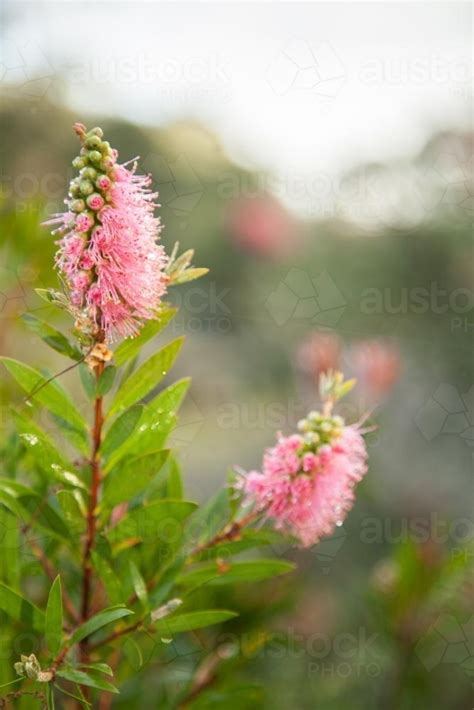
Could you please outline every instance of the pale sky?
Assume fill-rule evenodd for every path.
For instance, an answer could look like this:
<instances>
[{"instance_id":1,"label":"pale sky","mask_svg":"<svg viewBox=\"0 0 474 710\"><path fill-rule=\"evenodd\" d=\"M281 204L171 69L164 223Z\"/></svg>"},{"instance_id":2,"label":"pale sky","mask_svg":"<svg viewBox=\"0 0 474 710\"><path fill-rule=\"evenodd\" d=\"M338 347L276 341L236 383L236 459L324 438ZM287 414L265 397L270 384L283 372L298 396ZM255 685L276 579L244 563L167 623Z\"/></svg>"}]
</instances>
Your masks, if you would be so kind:
<instances>
[{"instance_id":1,"label":"pale sky","mask_svg":"<svg viewBox=\"0 0 474 710\"><path fill-rule=\"evenodd\" d=\"M35 74L65 77L66 101L79 113L89 111L116 115L158 126L180 118L197 118L215 130L231 157L246 165L268 168L289 181L305 175L331 175L359 161L382 160L415 154L433 131L448 127L467 127L472 96L471 11L468 3L218 3L97 2L93 4L68 2L13 3L7 7L9 21L2 36L8 53L22 55L29 78Z\"/></svg>"}]
</instances>

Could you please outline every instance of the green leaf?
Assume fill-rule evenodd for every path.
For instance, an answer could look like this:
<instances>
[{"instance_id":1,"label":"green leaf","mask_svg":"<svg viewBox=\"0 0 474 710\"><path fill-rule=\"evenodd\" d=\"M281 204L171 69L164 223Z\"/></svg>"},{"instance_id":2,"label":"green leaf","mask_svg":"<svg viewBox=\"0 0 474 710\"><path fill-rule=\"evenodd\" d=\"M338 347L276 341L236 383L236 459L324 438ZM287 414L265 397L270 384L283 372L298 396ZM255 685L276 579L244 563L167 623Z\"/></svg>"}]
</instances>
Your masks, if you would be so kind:
<instances>
[{"instance_id":1,"label":"green leaf","mask_svg":"<svg viewBox=\"0 0 474 710\"><path fill-rule=\"evenodd\" d=\"M79 535L84 531L85 525L85 503L79 491L62 490L57 493L57 498L66 523L70 531L71 535L75 536Z\"/></svg>"},{"instance_id":2,"label":"green leaf","mask_svg":"<svg viewBox=\"0 0 474 710\"><path fill-rule=\"evenodd\" d=\"M73 645L84 639L103 627L117 620L133 614L134 612L131 611L122 606L114 606L103 610L90 618L76 629L70 638L70 644Z\"/></svg>"},{"instance_id":3,"label":"green leaf","mask_svg":"<svg viewBox=\"0 0 474 710\"><path fill-rule=\"evenodd\" d=\"M52 655L57 655L62 645L62 632L63 618L62 595L61 582L59 574L55 579L50 590L46 609L45 622L45 632L46 640L49 650Z\"/></svg>"},{"instance_id":4,"label":"green leaf","mask_svg":"<svg viewBox=\"0 0 474 710\"><path fill-rule=\"evenodd\" d=\"M208 610L177 614L154 622L153 627L156 632L165 636L171 636L177 633L184 632L221 623L239 615L235 612L226 610L212 609L214 610Z\"/></svg>"},{"instance_id":5,"label":"green leaf","mask_svg":"<svg viewBox=\"0 0 474 710\"><path fill-rule=\"evenodd\" d=\"M112 545L121 544L128 540L134 540L142 542L157 544L161 542L171 546L177 546L182 539L183 527L183 522L192 512L196 507L195 503L187 501L163 499L155 501L148 505L138 507L129 512L118 524L107 532L107 537Z\"/></svg>"},{"instance_id":6,"label":"green leaf","mask_svg":"<svg viewBox=\"0 0 474 710\"><path fill-rule=\"evenodd\" d=\"M94 399L96 392L96 378L94 374L87 365L81 364L78 369L82 385L85 392L89 399Z\"/></svg>"},{"instance_id":7,"label":"green leaf","mask_svg":"<svg viewBox=\"0 0 474 710\"><path fill-rule=\"evenodd\" d=\"M168 468L167 491L167 497L177 499L182 499L184 491L183 483L179 465L174 456L170 458Z\"/></svg>"},{"instance_id":8,"label":"green leaf","mask_svg":"<svg viewBox=\"0 0 474 710\"><path fill-rule=\"evenodd\" d=\"M197 279L205 275L209 272L209 269L201 267L192 268L186 269L179 274L174 277L173 276L172 285L178 285L192 281Z\"/></svg>"},{"instance_id":9,"label":"green leaf","mask_svg":"<svg viewBox=\"0 0 474 710\"><path fill-rule=\"evenodd\" d=\"M115 420L106 434L101 447L101 453L106 458L120 447L134 432L139 422L143 412L143 405L134 405L122 414Z\"/></svg>"},{"instance_id":10,"label":"green leaf","mask_svg":"<svg viewBox=\"0 0 474 710\"><path fill-rule=\"evenodd\" d=\"M20 532L20 524L15 515L11 515L11 510L0 504L0 530L2 530L2 534L0 534L0 578L7 584L14 588L19 587L20 577L20 553L21 549Z\"/></svg>"},{"instance_id":11,"label":"green leaf","mask_svg":"<svg viewBox=\"0 0 474 710\"><path fill-rule=\"evenodd\" d=\"M123 341L114 353L114 360L117 366L122 366L124 363L138 355L143 345L158 334L171 320L177 312L176 308L165 307L157 317L157 319L148 321L141 330L139 335L134 338L130 338Z\"/></svg>"},{"instance_id":12,"label":"green leaf","mask_svg":"<svg viewBox=\"0 0 474 710\"><path fill-rule=\"evenodd\" d=\"M75 695L61 686L56 682L54 685L55 689L56 689L67 696L72 698L78 701L83 707L87 708L92 707L91 703L90 703L84 698L83 694L79 695ZM80 688L77 686L78 692L80 692Z\"/></svg>"},{"instance_id":13,"label":"green leaf","mask_svg":"<svg viewBox=\"0 0 474 710\"><path fill-rule=\"evenodd\" d=\"M139 570L132 560L129 565L133 588L136 595L139 600L144 608L144 609L148 609L148 596L146 584Z\"/></svg>"},{"instance_id":14,"label":"green leaf","mask_svg":"<svg viewBox=\"0 0 474 710\"><path fill-rule=\"evenodd\" d=\"M85 484L70 470L74 467L59 451L47 435L31 418L28 414L20 411L12 410L12 417L15 422L22 443L26 450L30 452L33 457L35 462L46 475L48 479L53 479L65 485L84 488Z\"/></svg>"},{"instance_id":15,"label":"green leaf","mask_svg":"<svg viewBox=\"0 0 474 710\"><path fill-rule=\"evenodd\" d=\"M98 397L105 396L109 392L112 387L114 383L117 372L117 368L113 366L109 365L104 370L98 381L96 389L96 393Z\"/></svg>"},{"instance_id":16,"label":"green leaf","mask_svg":"<svg viewBox=\"0 0 474 710\"><path fill-rule=\"evenodd\" d=\"M169 455L169 450L162 450L140 456L127 460L125 464L116 468L105 478L102 504L106 510L124 501L129 501L141 493L161 470Z\"/></svg>"},{"instance_id":17,"label":"green leaf","mask_svg":"<svg viewBox=\"0 0 474 710\"><path fill-rule=\"evenodd\" d=\"M49 324L30 313L22 313L21 320L46 343L52 348L58 352L76 361L82 360L83 356L80 350L68 340L66 336L61 333Z\"/></svg>"},{"instance_id":18,"label":"green leaf","mask_svg":"<svg viewBox=\"0 0 474 710\"><path fill-rule=\"evenodd\" d=\"M69 424L71 428L87 442L88 435L86 423L78 412L73 402L59 386L56 381L47 382L46 378L36 370L16 360L4 357L0 358L7 370L30 397L41 404L53 414ZM35 394L31 395L34 390Z\"/></svg>"},{"instance_id":19,"label":"green leaf","mask_svg":"<svg viewBox=\"0 0 474 710\"><path fill-rule=\"evenodd\" d=\"M119 693L118 689L113 685L99 676L97 677L89 673L71 668L64 668L57 671L56 675L64 679L82 686L86 686L113 693Z\"/></svg>"},{"instance_id":20,"label":"green leaf","mask_svg":"<svg viewBox=\"0 0 474 710\"><path fill-rule=\"evenodd\" d=\"M114 674L112 668L108 664L100 662L94 662L96 663L83 664L79 664L79 667L82 669L97 671L113 677Z\"/></svg>"},{"instance_id":21,"label":"green leaf","mask_svg":"<svg viewBox=\"0 0 474 710\"><path fill-rule=\"evenodd\" d=\"M143 665L143 657L142 652L140 647L134 640L131 636L126 637L122 648L125 655L131 667L136 671L140 669Z\"/></svg>"},{"instance_id":22,"label":"green leaf","mask_svg":"<svg viewBox=\"0 0 474 710\"><path fill-rule=\"evenodd\" d=\"M145 397L164 377L172 366L184 342L184 337L179 337L153 355L130 376L119 389L116 395L111 408L110 413L118 412L127 408Z\"/></svg>"},{"instance_id":23,"label":"green leaf","mask_svg":"<svg viewBox=\"0 0 474 710\"><path fill-rule=\"evenodd\" d=\"M124 593L122 587L122 583L113 569L109 561L105 559L102 555L94 551L92 553L92 562L105 588L108 598L112 604L118 605L122 603L124 599Z\"/></svg>"},{"instance_id":24,"label":"green leaf","mask_svg":"<svg viewBox=\"0 0 474 710\"><path fill-rule=\"evenodd\" d=\"M0 581L0 610L4 611L9 617L24 624L27 629L36 631L43 633L44 629L45 617L44 613L34 605L16 592Z\"/></svg>"},{"instance_id":25,"label":"green leaf","mask_svg":"<svg viewBox=\"0 0 474 710\"><path fill-rule=\"evenodd\" d=\"M12 512L27 520L33 520L35 524L62 540L69 541L70 537L70 532L66 524L56 511L47 501L43 499L30 488L14 480L5 478L0 478L0 495L2 500ZM15 502L15 510L9 503L13 499Z\"/></svg>"},{"instance_id":26,"label":"green leaf","mask_svg":"<svg viewBox=\"0 0 474 710\"><path fill-rule=\"evenodd\" d=\"M126 455L143 455L163 448L165 441L176 421L176 414L182 401L185 396L190 384L190 378L185 378L174 383L162 391L149 403L144 405L140 424L116 451L110 457L104 467L105 474L109 471Z\"/></svg>"},{"instance_id":27,"label":"green leaf","mask_svg":"<svg viewBox=\"0 0 474 710\"><path fill-rule=\"evenodd\" d=\"M189 522L187 533L187 545L192 548L199 544L206 542L220 532L230 520L231 514L228 490L221 489L205 504L196 510Z\"/></svg>"},{"instance_id":28,"label":"green leaf","mask_svg":"<svg viewBox=\"0 0 474 710\"><path fill-rule=\"evenodd\" d=\"M258 530L252 529L244 529L241 533L239 538L228 541L224 541L205 550L196 557L199 559L206 560L218 558L225 559L229 557L254 548L272 545L270 546L288 545L288 538L275 531L267 529Z\"/></svg>"},{"instance_id":29,"label":"green leaf","mask_svg":"<svg viewBox=\"0 0 474 710\"><path fill-rule=\"evenodd\" d=\"M219 585L234 584L244 582L257 582L290 572L294 569L294 564L282 560L258 559L256 560L231 562L222 567L213 562L206 563L181 575L178 579L178 583L186 587L194 588L205 584L214 586Z\"/></svg>"},{"instance_id":30,"label":"green leaf","mask_svg":"<svg viewBox=\"0 0 474 710\"><path fill-rule=\"evenodd\" d=\"M47 710L55 710L54 687L55 686L51 683L47 683L46 686L46 696Z\"/></svg>"}]
</instances>

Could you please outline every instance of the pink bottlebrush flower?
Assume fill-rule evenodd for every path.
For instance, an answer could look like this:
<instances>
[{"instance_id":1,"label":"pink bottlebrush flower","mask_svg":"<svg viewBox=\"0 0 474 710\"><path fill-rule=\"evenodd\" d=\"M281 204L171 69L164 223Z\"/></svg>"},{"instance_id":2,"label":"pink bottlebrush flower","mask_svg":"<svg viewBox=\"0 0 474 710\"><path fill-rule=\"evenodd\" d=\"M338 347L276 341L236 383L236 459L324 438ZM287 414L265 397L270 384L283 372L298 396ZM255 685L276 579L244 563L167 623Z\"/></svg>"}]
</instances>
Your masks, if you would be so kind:
<instances>
[{"instance_id":1,"label":"pink bottlebrush flower","mask_svg":"<svg viewBox=\"0 0 474 710\"><path fill-rule=\"evenodd\" d=\"M304 548L317 543L321 538L332 534L335 528L341 525L354 500L354 488L367 471L367 453L365 443L359 430L354 426L346 426L339 417L324 416L314 412L299 425L303 433L285 437L279 435L276 445L266 450L261 472L253 471L245 475L240 484L245 496L245 503L254 505L256 509L274 521L275 527L294 535Z\"/></svg>"},{"instance_id":2,"label":"pink bottlebrush flower","mask_svg":"<svg viewBox=\"0 0 474 710\"><path fill-rule=\"evenodd\" d=\"M136 165L116 165L118 153L103 141L101 129L95 128L88 132L82 124L75 124L75 129L83 144L82 153L72 162L81 174L71 182L67 211L54 217L44 224L60 225L55 231L63 233L56 258L56 264L64 279L68 291L71 308L80 322L93 322L96 332L102 334L106 342L137 334L145 320L154 318L169 281L165 271L169 261L162 246L157 243L161 228L159 219L154 216L157 194L150 190L151 177L136 175ZM92 178L97 192L93 191Z\"/></svg>"}]
</instances>

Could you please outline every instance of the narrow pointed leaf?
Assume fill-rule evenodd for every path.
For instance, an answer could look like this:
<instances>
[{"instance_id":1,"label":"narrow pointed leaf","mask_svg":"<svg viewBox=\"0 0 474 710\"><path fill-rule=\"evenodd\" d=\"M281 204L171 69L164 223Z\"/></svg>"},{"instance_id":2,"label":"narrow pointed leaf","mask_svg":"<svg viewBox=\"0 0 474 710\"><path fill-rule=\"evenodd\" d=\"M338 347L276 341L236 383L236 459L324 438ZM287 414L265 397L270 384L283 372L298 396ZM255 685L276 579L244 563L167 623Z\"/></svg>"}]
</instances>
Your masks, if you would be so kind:
<instances>
[{"instance_id":1,"label":"narrow pointed leaf","mask_svg":"<svg viewBox=\"0 0 474 710\"><path fill-rule=\"evenodd\" d=\"M180 337L170 343L152 356L144 363L126 380L117 393L111 408L111 413L122 411L145 397L151 390L155 388L171 368L184 342L184 338Z\"/></svg>"},{"instance_id":2,"label":"narrow pointed leaf","mask_svg":"<svg viewBox=\"0 0 474 710\"><path fill-rule=\"evenodd\" d=\"M162 450L127 460L126 463L114 469L105 479L103 499L102 503L105 508L110 508L124 501L130 501L139 494L142 493L163 467L169 455L169 450Z\"/></svg>"},{"instance_id":3,"label":"narrow pointed leaf","mask_svg":"<svg viewBox=\"0 0 474 710\"><path fill-rule=\"evenodd\" d=\"M111 607L102 611L90 618L83 624L76 629L70 638L70 645L77 643L103 627L117 620L133 614L133 612L123 607Z\"/></svg>"},{"instance_id":4,"label":"narrow pointed leaf","mask_svg":"<svg viewBox=\"0 0 474 710\"><path fill-rule=\"evenodd\" d=\"M106 434L101 449L102 455L106 458L123 444L134 432L141 418L143 411L143 405L136 405L131 407L118 417L114 422Z\"/></svg>"},{"instance_id":5,"label":"narrow pointed leaf","mask_svg":"<svg viewBox=\"0 0 474 710\"><path fill-rule=\"evenodd\" d=\"M83 671L65 668L57 671L56 675L64 679L82 686L86 686L113 693L119 693L118 689L110 683L101 677L97 677Z\"/></svg>"},{"instance_id":6,"label":"narrow pointed leaf","mask_svg":"<svg viewBox=\"0 0 474 710\"><path fill-rule=\"evenodd\" d=\"M104 369L104 370L97 383L96 392L97 396L104 396L110 391L113 386L117 372L116 368L110 365Z\"/></svg>"},{"instance_id":7,"label":"narrow pointed leaf","mask_svg":"<svg viewBox=\"0 0 474 710\"><path fill-rule=\"evenodd\" d=\"M11 358L0 357L0 359L8 371L31 399L45 406L50 412L66 422L87 440L87 425L69 397L58 385L56 381L52 381L45 384L47 380L41 373L25 364Z\"/></svg>"},{"instance_id":8,"label":"narrow pointed leaf","mask_svg":"<svg viewBox=\"0 0 474 710\"><path fill-rule=\"evenodd\" d=\"M26 628L43 633L44 630L45 616L43 612L17 592L13 590L0 581L0 610L4 611L9 617L24 624Z\"/></svg>"},{"instance_id":9,"label":"narrow pointed leaf","mask_svg":"<svg viewBox=\"0 0 474 710\"><path fill-rule=\"evenodd\" d=\"M107 532L107 537L112 545L120 544L129 539L155 544L162 543L176 547L182 539L184 525L183 521L196 509L196 504L190 501L177 501L164 499L155 501L148 505L138 507L129 512L118 524Z\"/></svg>"},{"instance_id":10,"label":"narrow pointed leaf","mask_svg":"<svg viewBox=\"0 0 474 710\"><path fill-rule=\"evenodd\" d=\"M126 362L138 355L143 345L157 335L171 320L177 312L177 308L164 308L162 312L158 315L157 319L148 321L141 330L139 335L134 338L130 338L123 341L116 350L114 354L114 360L117 366L121 366Z\"/></svg>"},{"instance_id":11,"label":"narrow pointed leaf","mask_svg":"<svg viewBox=\"0 0 474 710\"><path fill-rule=\"evenodd\" d=\"M212 609L208 610L177 614L158 621L154 622L153 627L157 633L167 636L171 636L175 634L209 626L224 622L237 616L237 613L229 610Z\"/></svg>"},{"instance_id":12,"label":"narrow pointed leaf","mask_svg":"<svg viewBox=\"0 0 474 710\"><path fill-rule=\"evenodd\" d=\"M82 669L95 671L103 673L111 677L114 675L112 668L108 664L100 662L93 663L85 664L80 664L80 668Z\"/></svg>"},{"instance_id":13,"label":"narrow pointed leaf","mask_svg":"<svg viewBox=\"0 0 474 710\"><path fill-rule=\"evenodd\" d=\"M139 425L117 450L113 451L104 467L106 473L112 469L125 455L142 455L155 451L164 447L167 438L176 422L176 415L190 385L190 378L185 378L174 383L160 392L152 401L144 405Z\"/></svg>"},{"instance_id":14,"label":"narrow pointed leaf","mask_svg":"<svg viewBox=\"0 0 474 710\"><path fill-rule=\"evenodd\" d=\"M68 339L65 335L61 333L49 324L30 313L23 313L21 316L22 321L45 342L52 348L58 352L72 359L77 361L81 360L83 356L80 350L72 343Z\"/></svg>"},{"instance_id":15,"label":"narrow pointed leaf","mask_svg":"<svg viewBox=\"0 0 474 710\"><path fill-rule=\"evenodd\" d=\"M148 607L148 596L146 584L139 570L133 561L131 561L129 567L130 565L130 572L133 588L136 595L145 609Z\"/></svg>"},{"instance_id":16,"label":"narrow pointed leaf","mask_svg":"<svg viewBox=\"0 0 474 710\"><path fill-rule=\"evenodd\" d=\"M61 648L62 640L63 611L62 602L62 593L60 575L55 578L50 590L46 609L45 624L45 634L48 647L51 654L56 655Z\"/></svg>"},{"instance_id":17,"label":"narrow pointed leaf","mask_svg":"<svg viewBox=\"0 0 474 710\"><path fill-rule=\"evenodd\" d=\"M194 588L203 585L221 585L260 581L291 572L294 568L293 564L283 560L272 560L258 559L256 560L232 562L221 566L214 562L204 564L181 575L178 580L182 586Z\"/></svg>"}]
</instances>

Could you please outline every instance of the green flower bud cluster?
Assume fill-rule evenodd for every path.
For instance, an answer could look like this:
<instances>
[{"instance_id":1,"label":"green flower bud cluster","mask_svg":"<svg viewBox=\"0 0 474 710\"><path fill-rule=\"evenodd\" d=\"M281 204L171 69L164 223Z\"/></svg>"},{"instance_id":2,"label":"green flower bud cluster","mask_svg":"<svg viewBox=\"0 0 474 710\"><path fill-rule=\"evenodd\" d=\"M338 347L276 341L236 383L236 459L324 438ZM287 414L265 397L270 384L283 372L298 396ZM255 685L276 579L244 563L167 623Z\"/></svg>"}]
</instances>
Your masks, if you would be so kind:
<instances>
[{"instance_id":1,"label":"green flower bud cluster","mask_svg":"<svg viewBox=\"0 0 474 710\"><path fill-rule=\"evenodd\" d=\"M97 205L111 203L111 189L114 179L114 167L116 159L116 153L111 147L108 141L103 141L103 132L101 128L95 127L88 131L82 124L76 124L75 129L82 142L80 153L72 162L73 167L79 170L79 175L71 181L69 192L69 199L67 203L71 211L77 214L90 210L97 211ZM94 223L98 222L94 217Z\"/></svg>"},{"instance_id":2,"label":"green flower bud cluster","mask_svg":"<svg viewBox=\"0 0 474 710\"><path fill-rule=\"evenodd\" d=\"M339 416L325 415L317 411L311 411L306 418L299 421L297 427L302 434L309 451L316 451L322 446L332 444L334 440L340 437L345 423L343 418Z\"/></svg>"}]
</instances>

